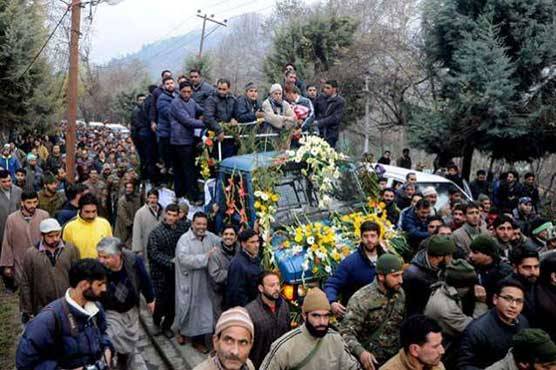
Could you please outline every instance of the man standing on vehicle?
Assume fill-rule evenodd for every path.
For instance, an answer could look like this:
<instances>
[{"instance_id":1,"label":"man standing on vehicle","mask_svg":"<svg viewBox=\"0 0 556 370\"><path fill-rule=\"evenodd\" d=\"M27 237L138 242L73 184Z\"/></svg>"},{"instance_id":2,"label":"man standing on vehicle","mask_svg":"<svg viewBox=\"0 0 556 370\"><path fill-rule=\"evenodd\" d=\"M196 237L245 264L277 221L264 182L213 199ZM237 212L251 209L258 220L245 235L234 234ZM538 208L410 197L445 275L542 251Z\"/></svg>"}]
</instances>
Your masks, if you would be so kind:
<instances>
[{"instance_id":1,"label":"man standing on vehicle","mask_svg":"<svg viewBox=\"0 0 556 370\"><path fill-rule=\"evenodd\" d=\"M322 137L331 147L335 148L338 140L341 122L344 114L345 104L345 99L338 94L338 83L334 80L327 80L324 86L324 94L327 96L325 112L318 112L319 114L314 122L315 126L317 126Z\"/></svg>"}]
</instances>

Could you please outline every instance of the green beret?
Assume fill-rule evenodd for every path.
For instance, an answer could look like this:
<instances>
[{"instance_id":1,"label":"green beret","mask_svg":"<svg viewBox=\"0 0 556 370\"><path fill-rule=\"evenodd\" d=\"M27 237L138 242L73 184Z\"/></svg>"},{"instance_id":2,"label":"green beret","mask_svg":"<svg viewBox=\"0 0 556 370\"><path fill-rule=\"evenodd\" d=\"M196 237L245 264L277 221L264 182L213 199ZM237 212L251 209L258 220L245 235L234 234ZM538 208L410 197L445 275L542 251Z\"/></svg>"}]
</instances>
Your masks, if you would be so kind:
<instances>
[{"instance_id":1,"label":"green beret","mask_svg":"<svg viewBox=\"0 0 556 370\"><path fill-rule=\"evenodd\" d=\"M517 362L547 363L556 361L556 346L547 333L540 329L524 329L517 334L513 336L512 343L514 357Z\"/></svg>"},{"instance_id":2,"label":"green beret","mask_svg":"<svg viewBox=\"0 0 556 370\"><path fill-rule=\"evenodd\" d=\"M393 254L385 253L379 257L376 263L376 273L385 275L402 271L403 263L401 258Z\"/></svg>"},{"instance_id":3,"label":"green beret","mask_svg":"<svg viewBox=\"0 0 556 370\"><path fill-rule=\"evenodd\" d=\"M470 248L472 251L479 252L492 257L495 258L499 255L499 246L494 238L486 234L480 234L474 238L470 244Z\"/></svg>"},{"instance_id":4,"label":"green beret","mask_svg":"<svg viewBox=\"0 0 556 370\"><path fill-rule=\"evenodd\" d=\"M445 273L445 280L447 285L457 288L461 288L468 287L472 286L476 284L478 280L477 275L474 268L470 263L465 260L461 259L456 259L446 266Z\"/></svg>"},{"instance_id":5,"label":"green beret","mask_svg":"<svg viewBox=\"0 0 556 370\"><path fill-rule=\"evenodd\" d=\"M456 245L452 238L447 236L435 235L430 238L427 247L427 254L431 256L441 256L452 255L456 250Z\"/></svg>"}]
</instances>

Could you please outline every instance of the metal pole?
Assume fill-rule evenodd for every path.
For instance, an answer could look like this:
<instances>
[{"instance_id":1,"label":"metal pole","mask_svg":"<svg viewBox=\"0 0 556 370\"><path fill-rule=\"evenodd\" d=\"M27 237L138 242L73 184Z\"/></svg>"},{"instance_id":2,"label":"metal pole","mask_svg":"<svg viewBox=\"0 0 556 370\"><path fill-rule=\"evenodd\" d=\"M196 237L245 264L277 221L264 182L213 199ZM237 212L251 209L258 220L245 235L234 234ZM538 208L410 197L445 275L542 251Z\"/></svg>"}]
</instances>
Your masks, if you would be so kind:
<instances>
[{"instance_id":1,"label":"metal pole","mask_svg":"<svg viewBox=\"0 0 556 370\"><path fill-rule=\"evenodd\" d=\"M66 135L66 163L69 183L73 183L75 179L75 156L76 134L77 106L78 86L79 46L81 11L81 0L72 0L71 28L70 47L70 56L69 77L67 94L68 96L68 114L67 119L68 125Z\"/></svg>"},{"instance_id":2,"label":"metal pole","mask_svg":"<svg viewBox=\"0 0 556 370\"><path fill-rule=\"evenodd\" d=\"M369 150L369 142L370 120L370 97L368 85L369 81L369 77L365 75L365 97L366 95L365 102L365 121L364 144L364 154L368 154Z\"/></svg>"},{"instance_id":3,"label":"metal pole","mask_svg":"<svg viewBox=\"0 0 556 370\"><path fill-rule=\"evenodd\" d=\"M206 26L207 16L206 13L203 17L202 15L203 21L202 32L200 42L200 47L198 56L199 58L199 60L202 56L203 49L205 36Z\"/></svg>"}]
</instances>

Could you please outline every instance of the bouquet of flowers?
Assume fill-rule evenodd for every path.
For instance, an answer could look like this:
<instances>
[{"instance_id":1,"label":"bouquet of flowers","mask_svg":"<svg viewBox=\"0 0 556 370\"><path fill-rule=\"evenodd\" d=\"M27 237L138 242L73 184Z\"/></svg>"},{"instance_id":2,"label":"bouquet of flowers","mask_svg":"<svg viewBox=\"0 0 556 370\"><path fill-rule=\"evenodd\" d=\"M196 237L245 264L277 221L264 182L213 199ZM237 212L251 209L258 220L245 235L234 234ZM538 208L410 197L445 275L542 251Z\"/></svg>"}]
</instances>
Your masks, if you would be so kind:
<instances>
[{"instance_id":1,"label":"bouquet of flowers","mask_svg":"<svg viewBox=\"0 0 556 370\"><path fill-rule=\"evenodd\" d=\"M211 176L212 170L216 165L216 160L211 157L214 146L214 137L215 135L213 131L208 131L206 135L202 137L202 144L201 148L202 152L196 159L196 165L200 167L200 173L204 180L208 180Z\"/></svg>"}]
</instances>

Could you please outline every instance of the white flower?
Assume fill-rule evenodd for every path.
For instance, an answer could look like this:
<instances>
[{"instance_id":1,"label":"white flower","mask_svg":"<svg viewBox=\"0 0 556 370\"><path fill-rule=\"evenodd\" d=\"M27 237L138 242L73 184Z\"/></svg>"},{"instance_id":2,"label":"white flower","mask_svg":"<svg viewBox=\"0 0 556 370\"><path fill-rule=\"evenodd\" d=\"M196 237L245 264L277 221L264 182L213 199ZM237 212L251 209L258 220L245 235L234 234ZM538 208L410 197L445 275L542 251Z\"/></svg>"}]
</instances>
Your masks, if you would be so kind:
<instances>
[{"instance_id":1,"label":"white flower","mask_svg":"<svg viewBox=\"0 0 556 370\"><path fill-rule=\"evenodd\" d=\"M260 196L260 197L263 201L267 201L269 198L268 194L264 193L263 192Z\"/></svg>"},{"instance_id":2,"label":"white flower","mask_svg":"<svg viewBox=\"0 0 556 370\"><path fill-rule=\"evenodd\" d=\"M332 271L331 267L327 265L326 267L325 265L325 270L329 275Z\"/></svg>"},{"instance_id":3,"label":"white flower","mask_svg":"<svg viewBox=\"0 0 556 370\"><path fill-rule=\"evenodd\" d=\"M306 259L302 264L302 269L304 270L308 270L309 268L309 261Z\"/></svg>"},{"instance_id":4,"label":"white flower","mask_svg":"<svg viewBox=\"0 0 556 370\"><path fill-rule=\"evenodd\" d=\"M313 245L315 242L315 238L312 236L311 236L307 238L307 242L309 245Z\"/></svg>"},{"instance_id":5,"label":"white flower","mask_svg":"<svg viewBox=\"0 0 556 370\"><path fill-rule=\"evenodd\" d=\"M260 191L255 191L254 194L254 196L259 198L261 197L263 193Z\"/></svg>"}]
</instances>

